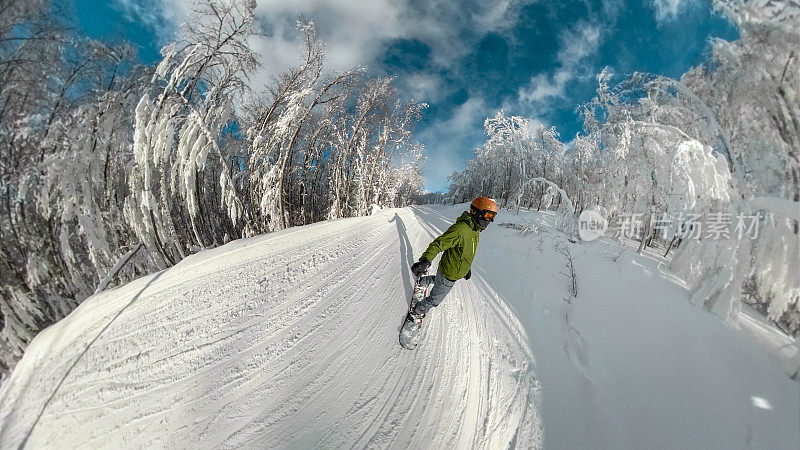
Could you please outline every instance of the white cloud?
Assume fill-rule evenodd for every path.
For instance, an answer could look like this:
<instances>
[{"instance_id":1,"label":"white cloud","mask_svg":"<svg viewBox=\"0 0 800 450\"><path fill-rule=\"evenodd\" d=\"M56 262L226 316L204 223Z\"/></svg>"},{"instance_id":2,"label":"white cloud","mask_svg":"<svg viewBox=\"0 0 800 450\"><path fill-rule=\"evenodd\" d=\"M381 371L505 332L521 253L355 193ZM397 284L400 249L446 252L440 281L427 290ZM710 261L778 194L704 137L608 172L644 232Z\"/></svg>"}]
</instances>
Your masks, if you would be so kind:
<instances>
[{"instance_id":1,"label":"white cloud","mask_svg":"<svg viewBox=\"0 0 800 450\"><path fill-rule=\"evenodd\" d=\"M434 189L442 189L446 190L449 185L447 178L452 172L463 170L466 160L472 156L471 151L475 144L483 139L483 123L485 119L494 113L481 97L470 97L466 102L456 107L449 118L437 121L418 133L416 137L428 147L428 157L422 166L428 186Z\"/></svg>"},{"instance_id":2,"label":"white cloud","mask_svg":"<svg viewBox=\"0 0 800 450\"><path fill-rule=\"evenodd\" d=\"M565 67L571 67L577 65L582 59L596 51L599 43L600 35L600 27L596 24L584 23L580 23L573 29L561 35L561 47L558 53L558 61Z\"/></svg>"},{"instance_id":3,"label":"white cloud","mask_svg":"<svg viewBox=\"0 0 800 450\"><path fill-rule=\"evenodd\" d=\"M495 115L500 109L510 109L514 106L504 102L502 108L491 107L482 97L474 96L453 110L452 114L446 119L437 120L416 134L416 138L428 147L427 158L421 166L426 179L426 188L434 190L442 190L447 191L450 182L447 178L455 171L462 171L468 160L472 158L474 149L483 145L486 140L485 130L483 125L486 119ZM545 123L533 116L527 118L533 127L537 127Z\"/></svg>"},{"instance_id":4,"label":"white cloud","mask_svg":"<svg viewBox=\"0 0 800 450\"><path fill-rule=\"evenodd\" d=\"M680 13L687 8L687 5L693 1L691 0L652 0L652 6L655 11L656 18L659 22L666 21L675 20Z\"/></svg>"},{"instance_id":5,"label":"white cloud","mask_svg":"<svg viewBox=\"0 0 800 450\"><path fill-rule=\"evenodd\" d=\"M127 20L140 23L152 30L158 43L162 45L167 44L174 36L176 25L185 19L191 10L191 3L184 0L114 0L111 6L121 12Z\"/></svg>"},{"instance_id":6,"label":"white cloud","mask_svg":"<svg viewBox=\"0 0 800 450\"><path fill-rule=\"evenodd\" d=\"M286 69L287 55L299 50L298 34L294 28L298 20L314 20L320 38L326 43L328 69L338 69L356 66L376 66L381 52L387 43L396 38L416 39L430 47L433 60L444 67L466 54L486 33L508 29L518 20L513 12L522 0L467 0L456 2L449 0L410 0L406 1L382 0L257 0L256 13L268 38L254 39L255 49L259 51L265 65L276 73ZM114 0L118 8L151 28L157 33L171 28L170 32L187 17L195 0Z\"/></svg>"},{"instance_id":7,"label":"white cloud","mask_svg":"<svg viewBox=\"0 0 800 450\"><path fill-rule=\"evenodd\" d=\"M345 0L299 0L295 1L275 0L260 0L257 5L255 13L265 27L268 37L257 50L265 60L265 66L279 72L286 69L286 65L266 64L270 62L281 62L282 58L275 61L269 55L277 50L281 54L291 53L292 49L296 55L299 50L298 34L294 28L298 20L313 20L319 36L326 45L326 57L328 69L335 70L368 64L373 61L384 41L403 36L403 28L399 20L400 10L391 0L371 0L368 4Z\"/></svg>"},{"instance_id":8,"label":"white cloud","mask_svg":"<svg viewBox=\"0 0 800 450\"><path fill-rule=\"evenodd\" d=\"M538 74L532 77L529 85L518 90L519 101L526 104L532 104L541 102L551 98L560 98L564 96L566 84L577 76L582 62L589 56L597 52L601 38L600 28L597 24L583 22L561 35L561 44L557 54L558 68L553 73Z\"/></svg>"},{"instance_id":9,"label":"white cloud","mask_svg":"<svg viewBox=\"0 0 800 450\"><path fill-rule=\"evenodd\" d=\"M462 133L469 130L475 129L476 120L479 125L487 117L487 109L484 99L477 97L470 97L467 101L455 108L454 112L449 119L445 120L440 124L448 131L458 133Z\"/></svg>"},{"instance_id":10,"label":"white cloud","mask_svg":"<svg viewBox=\"0 0 800 450\"><path fill-rule=\"evenodd\" d=\"M418 101L429 102L434 102L440 100L444 95L442 79L436 75L423 72L417 72L405 76L398 81L400 88L411 98Z\"/></svg>"},{"instance_id":11,"label":"white cloud","mask_svg":"<svg viewBox=\"0 0 800 450\"><path fill-rule=\"evenodd\" d=\"M430 47L432 60L443 66L447 66L455 60L470 51L471 47L489 32L503 30L513 25L516 18L511 12L519 2L515 0L473 0L454 2L450 0L412 0L406 1L384 0L258 0L256 14L261 20L270 24L292 24L301 17L315 21L320 36L327 46L328 61L333 68L344 68L358 65L375 66L385 45L392 40L400 38L418 40Z\"/></svg>"},{"instance_id":12,"label":"white cloud","mask_svg":"<svg viewBox=\"0 0 800 450\"><path fill-rule=\"evenodd\" d=\"M397 39L406 39L421 42L430 49L430 57L437 69L452 69L455 62L472 51L475 45L489 33L503 33L511 29L520 17L515 13L524 0L257 0L256 14L265 35L251 38L253 49L258 52L262 70L252 78L254 89L259 83L297 63L300 49L299 34L295 27L298 20L313 20L319 36L326 46L326 66L328 70L364 66L380 72L383 52L388 44ZM447 186L446 177L453 171L462 169L471 146L482 139L483 120L491 113L482 99L472 98L454 110L451 117L426 126L416 137L430 149L425 171L433 186ZM186 19L195 0L114 0L128 11L138 11L136 17L152 29L174 29ZM396 80L404 96L430 102L440 100L449 93L444 92L445 84L440 75L435 72L417 73ZM565 60L570 59L576 50L565 49Z\"/></svg>"},{"instance_id":13,"label":"white cloud","mask_svg":"<svg viewBox=\"0 0 800 450\"><path fill-rule=\"evenodd\" d=\"M401 11L401 16L405 34L421 41L432 48L431 56L436 63L445 66L468 53L474 45L490 32L500 32L511 28L518 18L514 13L522 2L515 0L412 0L400 3L405 5Z\"/></svg>"},{"instance_id":14,"label":"white cloud","mask_svg":"<svg viewBox=\"0 0 800 450\"><path fill-rule=\"evenodd\" d=\"M565 82L560 83L550 80L550 76L546 74L540 74L533 77L530 82L528 87L519 89L519 97L521 102L526 103L535 103L551 97L561 97L564 93L564 86Z\"/></svg>"}]
</instances>

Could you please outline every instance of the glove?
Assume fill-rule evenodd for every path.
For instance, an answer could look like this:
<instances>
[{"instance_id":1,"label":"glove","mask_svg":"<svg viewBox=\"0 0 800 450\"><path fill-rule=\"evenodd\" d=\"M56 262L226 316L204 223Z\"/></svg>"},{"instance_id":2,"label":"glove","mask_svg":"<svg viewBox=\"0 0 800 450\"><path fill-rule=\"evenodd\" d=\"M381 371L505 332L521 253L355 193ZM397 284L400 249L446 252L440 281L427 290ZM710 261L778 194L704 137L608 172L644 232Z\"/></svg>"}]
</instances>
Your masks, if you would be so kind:
<instances>
[{"instance_id":1,"label":"glove","mask_svg":"<svg viewBox=\"0 0 800 450\"><path fill-rule=\"evenodd\" d=\"M464 278L465 280L469 280L471 277L471 269L469 269L467 274L466 274Z\"/></svg>"},{"instance_id":2,"label":"glove","mask_svg":"<svg viewBox=\"0 0 800 450\"><path fill-rule=\"evenodd\" d=\"M420 258L419 262L412 264L411 269L413 274L418 277L422 276L431 266L431 262L425 258Z\"/></svg>"}]
</instances>

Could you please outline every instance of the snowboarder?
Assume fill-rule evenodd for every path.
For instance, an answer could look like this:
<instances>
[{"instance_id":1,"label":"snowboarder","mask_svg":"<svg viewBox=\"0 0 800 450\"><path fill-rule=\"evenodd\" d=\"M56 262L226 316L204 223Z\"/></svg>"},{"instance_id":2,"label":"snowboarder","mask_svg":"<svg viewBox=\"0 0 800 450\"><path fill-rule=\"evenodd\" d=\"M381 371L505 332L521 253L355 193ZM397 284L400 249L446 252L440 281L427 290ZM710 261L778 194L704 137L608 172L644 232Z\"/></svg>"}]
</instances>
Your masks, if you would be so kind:
<instances>
[{"instance_id":1,"label":"snowboarder","mask_svg":"<svg viewBox=\"0 0 800 450\"><path fill-rule=\"evenodd\" d=\"M471 204L469 212L465 212L440 236L433 241L417 262L412 265L411 270L418 279L413 295L411 305L400 335L401 346L414 349L423 317L434 307L438 306L457 281L462 278L469 280L471 276L471 266L478 244L480 231L484 230L494 219L497 213L497 203L491 199L486 197L477 197ZM430 267L432 261L440 252L444 252L439 264L436 275L423 276Z\"/></svg>"}]
</instances>

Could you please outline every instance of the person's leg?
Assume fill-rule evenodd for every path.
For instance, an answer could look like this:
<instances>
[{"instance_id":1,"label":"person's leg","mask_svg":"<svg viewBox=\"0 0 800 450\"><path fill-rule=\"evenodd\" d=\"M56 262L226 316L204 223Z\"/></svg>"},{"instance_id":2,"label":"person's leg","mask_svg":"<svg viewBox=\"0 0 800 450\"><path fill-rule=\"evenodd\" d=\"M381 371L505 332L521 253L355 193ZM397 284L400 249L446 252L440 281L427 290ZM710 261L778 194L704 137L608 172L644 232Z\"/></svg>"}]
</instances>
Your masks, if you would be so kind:
<instances>
[{"instance_id":1,"label":"person's leg","mask_svg":"<svg viewBox=\"0 0 800 450\"><path fill-rule=\"evenodd\" d=\"M438 306L441 302L454 286L455 282L449 280L441 274L441 272L437 270L435 281L428 297L417 303L414 312L421 315L425 314L432 308Z\"/></svg>"},{"instance_id":2,"label":"person's leg","mask_svg":"<svg viewBox=\"0 0 800 450\"><path fill-rule=\"evenodd\" d=\"M414 289L413 296L414 301L419 302L423 300L430 294L432 286L434 285L436 276L432 275L428 275L420 278Z\"/></svg>"}]
</instances>

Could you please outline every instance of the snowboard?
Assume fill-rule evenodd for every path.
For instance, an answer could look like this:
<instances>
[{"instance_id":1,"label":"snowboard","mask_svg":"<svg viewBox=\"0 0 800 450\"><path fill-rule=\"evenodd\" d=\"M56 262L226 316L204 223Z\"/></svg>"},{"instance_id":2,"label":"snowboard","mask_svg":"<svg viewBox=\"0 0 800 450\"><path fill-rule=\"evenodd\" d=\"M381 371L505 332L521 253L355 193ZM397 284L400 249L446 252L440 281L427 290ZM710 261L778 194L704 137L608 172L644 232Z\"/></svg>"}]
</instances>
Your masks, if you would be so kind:
<instances>
[{"instance_id":1,"label":"snowboard","mask_svg":"<svg viewBox=\"0 0 800 450\"><path fill-rule=\"evenodd\" d=\"M399 341L401 346L406 349L411 350L415 349L418 343L421 332L422 319L414 320L409 313L416 303L412 301L412 305L406 317L399 336Z\"/></svg>"},{"instance_id":2,"label":"snowboard","mask_svg":"<svg viewBox=\"0 0 800 450\"><path fill-rule=\"evenodd\" d=\"M406 349L411 350L415 349L419 341L421 333L422 319L415 320L410 313L419 301L413 293L418 292L420 288L420 282L421 278L417 278L414 289L412 292L412 297L408 311L399 336L399 341L401 346ZM430 285L418 293L422 296L419 300L424 299L430 288Z\"/></svg>"}]
</instances>

